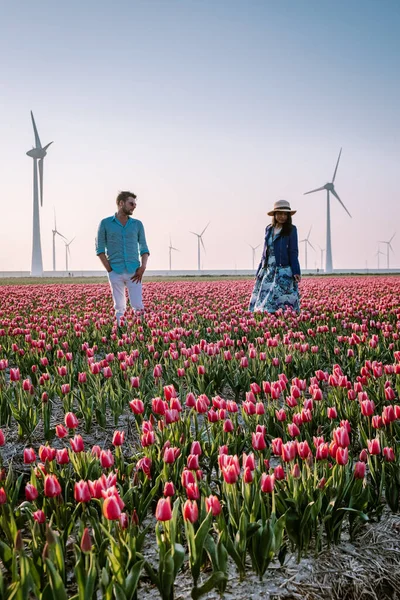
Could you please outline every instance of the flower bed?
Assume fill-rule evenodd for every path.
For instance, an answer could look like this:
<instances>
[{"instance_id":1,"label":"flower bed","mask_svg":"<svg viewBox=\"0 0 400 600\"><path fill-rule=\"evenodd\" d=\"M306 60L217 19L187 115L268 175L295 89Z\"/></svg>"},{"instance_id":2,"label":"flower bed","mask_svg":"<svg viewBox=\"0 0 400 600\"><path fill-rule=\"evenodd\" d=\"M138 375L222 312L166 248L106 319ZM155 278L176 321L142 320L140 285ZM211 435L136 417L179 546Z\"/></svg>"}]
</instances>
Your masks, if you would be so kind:
<instances>
[{"instance_id":1,"label":"flower bed","mask_svg":"<svg viewBox=\"0 0 400 600\"><path fill-rule=\"evenodd\" d=\"M223 595L232 563L242 580L252 571L261 579L270 566L339 544L344 526L352 539L367 520L379 520L383 510L399 511L400 479L398 443L400 430L400 307L396 277L307 280L301 283L302 313L252 314L246 310L252 282L149 283L145 287L146 317L137 317L128 311L123 328L115 329L108 289L105 285L6 286L0 289L0 445L4 463L0 477L0 598L140 598L142 581L155 586L163 600L174 599L174 581L182 569L190 569L193 599L215 590ZM148 556L144 542L151 534L157 547L156 561Z\"/></svg>"}]
</instances>

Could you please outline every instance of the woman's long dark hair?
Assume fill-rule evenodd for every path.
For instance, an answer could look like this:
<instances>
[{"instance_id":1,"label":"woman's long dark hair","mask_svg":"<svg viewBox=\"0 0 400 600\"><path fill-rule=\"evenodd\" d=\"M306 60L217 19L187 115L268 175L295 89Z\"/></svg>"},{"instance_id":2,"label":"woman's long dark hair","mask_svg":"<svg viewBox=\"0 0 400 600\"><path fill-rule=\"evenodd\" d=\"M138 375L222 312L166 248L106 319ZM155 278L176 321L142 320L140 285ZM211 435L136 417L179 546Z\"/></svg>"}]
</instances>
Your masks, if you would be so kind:
<instances>
[{"instance_id":1,"label":"woman's long dark hair","mask_svg":"<svg viewBox=\"0 0 400 600\"><path fill-rule=\"evenodd\" d=\"M289 236L291 232L293 226L292 223L292 217L289 213L286 221L282 226L282 236ZM277 224L275 217L275 213L272 218L272 225L274 228Z\"/></svg>"}]
</instances>

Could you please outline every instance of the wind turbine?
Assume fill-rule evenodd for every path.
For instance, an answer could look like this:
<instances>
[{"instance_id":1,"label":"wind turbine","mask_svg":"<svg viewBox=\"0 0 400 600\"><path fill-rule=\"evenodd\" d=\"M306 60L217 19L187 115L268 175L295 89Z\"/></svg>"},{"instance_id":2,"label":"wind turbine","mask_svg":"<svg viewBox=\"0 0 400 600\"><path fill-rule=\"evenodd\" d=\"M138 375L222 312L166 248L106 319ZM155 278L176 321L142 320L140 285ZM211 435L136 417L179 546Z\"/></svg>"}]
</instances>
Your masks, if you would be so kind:
<instances>
[{"instance_id":1,"label":"wind turbine","mask_svg":"<svg viewBox=\"0 0 400 600\"><path fill-rule=\"evenodd\" d=\"M169 254L169 269L171 272L172 268L172 262L171 260L172 250L179 251L179 249L173 247L172 244L171 239L170 237Z\"/></svg>"},{"instance_id":2,"label":"wind turbine","mask_svg":"<svg viewBox=\"0 0 400 600\"><path fill-rule=\"evenodd\" d=\"M252 250L252 269L254 272L255 266L255 253L256 249L261 245L259 244L255 247L254 247L250 244L248 244L249 246Z\"/></svg>"},{"instance_id":3,"label":"wind turbine","mask_svg":"<svg viewBox=\"0 0 400 600\"><path fill-rule=\"evenodd\" d=\"M66 241L64 242L65 246L65 250L66 268L66 272L68 272L68 256L70 256L70 248L69 248L73 241L74 241L75 237L68 243Z\"/></svg>"},{"instance_id":4,"label":"wind turbine","mask_svg":"<svg viewBox=\"0 0 400 600\"><path fill-rule=\"evenodd\" d=\"M56 235L58 235L65 240L66 240L65 236L63 236L57 229L56 222L56 218L55 209L54 211L54 229L52 230L53 238L53 271L56 271L56 252L55 239Z\"/></svg>"},{"instance_id":5,"label":"wind turbine","mask_svg":"<svg viewBox=\"0 0 400 600\"><path fill-rule=\"evenodd\" d=\"M321 254L321 271L323 268L323 254L325 250L326 249L324 249L319 246Z\"/></svg>"},{"instance_id":6,"label":"wind turbine","mask_svg":"<svg viewBox=\"0 0 400 600\"><path fill-rule=\"evenodd\" d=\"M392 249L391 243L393 239L396 234L396 231L392 236L389 241L379 241L379 243L383 243L387 245L387 269L389 269L389 248L393 253L393 247Z\"/></svg>"},{"instance_id":7,"label":"wind turbine","mask_svg":"<svg viewBox=\"0 0 400 600\"><path fill-rule=\"evenodd\" d=\"M377 256L377 268L380 269L380 255L384 255L384 252L381 251L379 247L378 250L376 254L374 255Z\"/></svg>"},{"instance_id":8,"label":"wind turbine","mask_svg":"<svg viewBox=\"0 0 400 600\"><path fill-rule=\"evenodd\" d=\"M198 240L198 268L199 272L201 270L200 255L200 242L203 247L203 248L205 252L205 248L202 237L208 227L210 223L211 222L209 222L202 232L201 234L196 233L191 231L190 233L191 233L196 236L197 236Z\"/></svg>"},{"instance_id":9,"label":"wind turbine","mask_svg":"<svg viewBox=\"0 0 400 600\"><path fill-rule=\"evenodd\" d=\"M331 183L327 183L321 187L310 191L305 193L304 195L310 194L318 191L327 190L327 223L326 246L326 262L325 273L332 273L332 258L331 235L330 208L330 193L332 193L340 203L343 207L349 216L351 217L349 212L341 200L336 192L334 187L334 183L341 155L342 149L341 147Z\"/></svg>"},{"instance_id":10,"label":"wind turbine","mask_svg":"<svg viewBox=\"0 0 400 600\"><path fill-rule=\"evenodd\" d=\"M25 154L33 158L33 225L32 248L31 276L43 276L43 267L41 247L40 226L39 203L39 186L40 188L40 205L43 206L43 164L48 148L53 142L42 147L32 111L31 112L31 118L33 126L35 138L35 146Z\"/></svg>"},{"instance_id":11,"label":"wind turbine","mask_svg":"<svg viewBox=\"0 0 400 600\"><path fill-rule=\"evenodd\" d=\"M302 240L300 240L300 243L305 243L305 268L307 271L307 247L309 244L314 251L315 251L315 248L314 248L309 240L309 238L311 231L312 225L306 238Z\"/></svg>"}]
</instances>

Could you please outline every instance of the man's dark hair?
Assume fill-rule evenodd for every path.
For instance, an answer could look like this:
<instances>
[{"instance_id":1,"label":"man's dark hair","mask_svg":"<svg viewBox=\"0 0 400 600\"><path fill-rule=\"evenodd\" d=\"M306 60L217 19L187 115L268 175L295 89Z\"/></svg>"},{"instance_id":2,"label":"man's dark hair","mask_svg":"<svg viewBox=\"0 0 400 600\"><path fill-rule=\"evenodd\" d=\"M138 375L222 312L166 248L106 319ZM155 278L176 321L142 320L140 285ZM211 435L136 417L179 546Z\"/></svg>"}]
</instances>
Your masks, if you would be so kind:
<instances>
[{"instance_id":1,"label":"man's dark hair","mask_svg":"<svg viewBox=\"0 0 400 600\"><path fill-rule=\"evenodd\" d=\"M128 191L120 191L116 199L116 203L118 207L119 205L119 203L122 202L126 202L126 201L129 197L133 197L135 200L137 196L132 192Z\"/></svg>"},{"instance_id":2,"label":"man's dark hair","mask_svg":"<svg viewBox=\"0 0 400 600\"><path fill-rule=\"evenodd\" d=\"M291 214L288 214L286 222L282 225L282 231L281 235L284 236L289 236L292 229L292 218ZM272 225L274 228L277 224L276 220L274 215L272 218Z\"/></svg>"}]
</instances>

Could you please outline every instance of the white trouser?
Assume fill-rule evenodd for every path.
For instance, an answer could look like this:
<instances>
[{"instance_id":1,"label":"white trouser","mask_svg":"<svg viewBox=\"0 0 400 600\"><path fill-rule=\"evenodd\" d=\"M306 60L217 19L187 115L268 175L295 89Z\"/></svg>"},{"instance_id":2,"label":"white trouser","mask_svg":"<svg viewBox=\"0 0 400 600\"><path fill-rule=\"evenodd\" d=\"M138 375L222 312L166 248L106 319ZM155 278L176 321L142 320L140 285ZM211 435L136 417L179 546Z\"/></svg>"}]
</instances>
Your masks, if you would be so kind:
<instances>
[{"instance_id":1,"label":"white trouser","mask_svg":"<svg viewBox=\"0 0 400 600\"><path fill-rule=\"evenodd\" d=\"M142 283L131 282L131 278L135 273L125 273L120 274L113 271L108 273L108 277L113 299L117 322L118 326L120 323L121 317L123 317L126 309L126 303L125 286L128 290L130 303L134 311L143 310L142 291Z\"/></svg>"}]
</instances>

